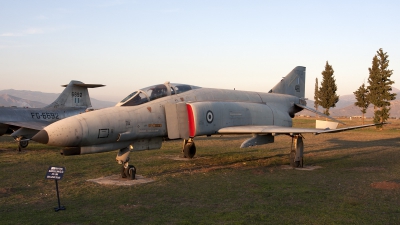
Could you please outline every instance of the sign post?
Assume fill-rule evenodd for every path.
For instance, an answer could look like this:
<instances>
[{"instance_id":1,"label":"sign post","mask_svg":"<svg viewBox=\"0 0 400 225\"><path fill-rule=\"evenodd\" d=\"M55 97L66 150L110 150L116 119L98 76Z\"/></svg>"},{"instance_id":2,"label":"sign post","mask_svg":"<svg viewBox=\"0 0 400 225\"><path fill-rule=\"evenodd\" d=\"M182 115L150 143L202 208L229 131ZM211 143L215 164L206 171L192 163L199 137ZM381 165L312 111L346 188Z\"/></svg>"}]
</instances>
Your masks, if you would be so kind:
<instances>
[{"instance_id":1,"label":"sign post","mask_svg":"<svg viewBox=\"0 0 400 225\"><path fill-rule=\"evenodd\" d=\"M57 213L59 210L63 210L67 209L63 206L60 206L60 202L58 186L58 180L61 180L63 177L65 170L65 168L63 167L58 167L50 166L46 174L46 179L53 179L55 180L56 188L58 203L58 208L54 208Z\"/></svg>"}]
</instances>

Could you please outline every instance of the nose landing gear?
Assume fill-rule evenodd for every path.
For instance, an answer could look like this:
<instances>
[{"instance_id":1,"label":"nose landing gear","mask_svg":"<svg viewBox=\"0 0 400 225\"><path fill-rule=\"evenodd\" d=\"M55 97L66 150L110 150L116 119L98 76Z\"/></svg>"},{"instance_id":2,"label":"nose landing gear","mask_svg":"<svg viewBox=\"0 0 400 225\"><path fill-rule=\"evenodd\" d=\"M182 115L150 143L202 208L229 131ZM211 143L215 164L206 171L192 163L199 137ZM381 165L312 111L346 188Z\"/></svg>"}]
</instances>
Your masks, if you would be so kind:
<instances>
[{"instance_id":1,"label":"nose landing gear","mask_svg":"<svg viewBox=\"0 0 400 225\"><path fill-rule=\"evenodd\" d=\"M18 151L21 152L22 148L26 148L29 144L29 140L22 136L21 136L19 137L18 137L15 139L18 143Z\"/></svg>"},{"instance_id":2,"label":"nose landing gear","mask_svg":"<svg viewBox=\"0 0 400 225\"><path fill-rule=\"evenodd\" d=\"M121 170L121 177L123 178L127 178L133 180L135 179L136 174L136 170L135 166L131 165L129 165L129 160L130 146L125 148L119 150L119 151L116 158L117 163L122 165Z\"/></svg>"}]
</instances>

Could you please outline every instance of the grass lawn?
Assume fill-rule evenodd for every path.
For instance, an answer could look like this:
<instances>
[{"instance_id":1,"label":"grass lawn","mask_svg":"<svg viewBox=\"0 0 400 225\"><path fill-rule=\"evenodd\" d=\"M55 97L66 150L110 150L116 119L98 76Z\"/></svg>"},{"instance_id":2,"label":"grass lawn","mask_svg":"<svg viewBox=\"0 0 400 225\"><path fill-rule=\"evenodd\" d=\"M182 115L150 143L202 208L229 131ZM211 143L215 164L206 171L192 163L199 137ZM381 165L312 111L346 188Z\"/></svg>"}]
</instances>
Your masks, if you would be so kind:
<instances>
[{"instance_id":1,"label":"grass lawn","mask_svg":"<svg viewBox=\"0 0 400 225\"><path fill-rule=\"evenodd\" d=\"M182 140L164 142L161 150L132 152L130 156L138 174L155 179L155 182L127 187L121 186L103 186L86 180L120 173L120 166L114 161L117 151L88 155L64 157L59 154L60 149L31 142L29 146L20 153L16 151L17 146L10 136L0 136L0 224L399 224L400 218L400 121L394 120L381 131L369 128L333 134L325 134L319 135L305 134L305 165L322 167L311 171L288 169L288 154L290 150L291 140L289 136L277 136L274 143L240 150L239 145L249 136L196 137L197 156L192 160L182 161L171 159L181 154ZM61 204L66 207L65 211L54 212L53 208L58 206L54 180L45 180L45 175L49 166L61 166L66 168L66 172L59 184ZM315 121L305 118L295 118L294 127L313 127ZM347 126L362 125L359 120L346 120Z\"/></svg>"}]
</instances>

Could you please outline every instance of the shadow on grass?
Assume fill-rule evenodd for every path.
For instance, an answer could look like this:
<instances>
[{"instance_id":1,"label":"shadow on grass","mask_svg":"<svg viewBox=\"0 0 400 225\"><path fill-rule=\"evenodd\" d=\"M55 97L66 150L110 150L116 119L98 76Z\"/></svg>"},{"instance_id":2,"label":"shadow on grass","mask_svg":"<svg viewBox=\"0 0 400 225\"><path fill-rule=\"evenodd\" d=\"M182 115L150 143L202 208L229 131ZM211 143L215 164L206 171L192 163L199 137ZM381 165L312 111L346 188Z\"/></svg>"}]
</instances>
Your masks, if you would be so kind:
<instances>
[{"instance_id":1,"label":"shadow on grass","mask_svg":"<svg viewBox=\"0 0 400 225\"><path fill-rule=\"evenodd\" d=\"M334 146L319 150L312 151L315 152L336 151L340 151L345 150L351 148L360 148L381 147L395 147L400 145L400 138L394 138L375 140L371 140L367 141L363 140L355 141L357 140L342 140L338 138L333 138L326 141L330 143L335 145Z\"/></svg>"},{"instance_id":2,"label":"shadow on grass","mask_svg":"<svg viewBox=\"0 0 400 225\"><path fill-rule=\"evenodd\" d=\"M244 164L245 163L254 162L262 160L266 160L274 158L279 158L286 157L289 155L287 154L278 154L270 156L260 157L245 158L232 161L214 164L203 165L190 167L191 168L181 168L173 170L163 171L150 174L153 176L160 176L165 175L178 174L188 172L193 173L207 171L218 170L232 168L237 168ZM276 164L272 165L276 167Z\"/></svg>"},{"instance_id":3,"label":"shadow on grass","mask_svg":"<svg viewBox=\"0 0 400 225\"><path fill-rule=\"evenodd\" d=\"M352 158L353 156L357 156L379 154L386 152L386 154L391 154L387 151L391 151L395 147L399 146L400 142L400 138L392 138L376 140L367 140L369 141L361 140L342 140L337 138L333 138L326 141L334 146L330 146L319 150L314 150L310 152L305 152L305 154L309 154L329 152L339 153L340 152L345 152L347 155L339 155L335 154L327 157L330 158L319 159L318 162L329 162L340 161L340 160ZM361 151L354 152L355 149L359 149ZM376 149L377 147L381 147L381 149Z\"/></svg>"}]
</instances>

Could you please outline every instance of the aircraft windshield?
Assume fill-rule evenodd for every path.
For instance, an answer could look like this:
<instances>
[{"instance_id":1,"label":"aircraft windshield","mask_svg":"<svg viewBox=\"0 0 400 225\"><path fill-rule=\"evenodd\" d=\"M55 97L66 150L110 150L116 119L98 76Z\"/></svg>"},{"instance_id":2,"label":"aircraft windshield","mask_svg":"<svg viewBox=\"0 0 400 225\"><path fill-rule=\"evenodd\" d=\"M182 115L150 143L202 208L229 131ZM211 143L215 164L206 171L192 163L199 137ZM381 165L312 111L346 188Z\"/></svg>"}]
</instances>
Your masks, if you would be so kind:
<instances>
[{"instance_id":1,"label":"aircraft windshield","mask_svg":"<svg viewBox=\"0 0 400 225\"><path fill-rule=\"evenodd\" d=\"M191 90L201 88L199 87L190 85L182 84L171 84L167 82L168 83L155 85L141 89L132 93L126 97L119 103L118 102L117 106L133 106L142 104L160 98L171 95L179 94Z\"/></svg>"},{"instance_id":2,"label":"aircraft windshield","mask_svg":"<svg viewBox=\"0 0 400 225\"><path fill-rule=\"evenodd\" d=\"M132 93L126 97L122 100L119 102L123 103L129 99L133 96L137 94L137 91L136 91Z\"/></svg>"},{"instance_id":3,"label":"aircraft windshield","mask_svg":"<svg viewBox=\"0 0 400 225\"><path fill-rule=\"evenodd\" d=\"M125 100L127 102L121 101L122 104L120 105L125 106L132 106L139 105L145 103L149 101L147 95L141 91L137 92L133 92L137 94L132 98L131 97L129 101ZM127 98L129 99L128 96Z\"/></svg>"}]
</instances>

